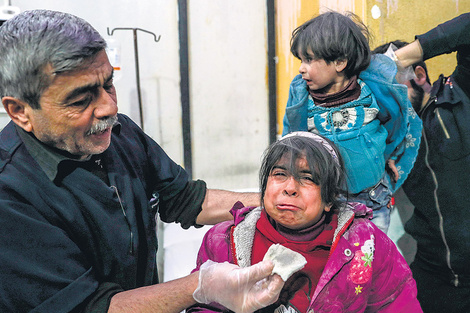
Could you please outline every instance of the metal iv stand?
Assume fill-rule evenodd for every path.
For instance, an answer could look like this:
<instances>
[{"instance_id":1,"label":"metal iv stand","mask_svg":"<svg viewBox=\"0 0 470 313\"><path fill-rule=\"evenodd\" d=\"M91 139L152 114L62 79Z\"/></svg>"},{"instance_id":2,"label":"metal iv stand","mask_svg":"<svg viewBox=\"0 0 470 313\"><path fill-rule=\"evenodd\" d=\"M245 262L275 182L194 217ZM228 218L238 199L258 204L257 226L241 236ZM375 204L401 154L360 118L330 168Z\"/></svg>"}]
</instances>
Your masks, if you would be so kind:
<instances>
[{"instance_id":1,"label":"metal iv stand","mask_svg":"<svg viewBox=\"0 0 470 313\"><path fill-rule=\"evenodd\" d=\"M139 109L139 113L141 125L141 129L144 130L144 124L143 113L141 93L140 80L139 61L138 50L138 46L137 31L141 31L153 35L155 43L159 41L161 36L159 34L158 38L154 33L140 28L115 28L110 31L108 26L107 31L108 36L113 36L114 31L121 30L132 30L133 32L134 47L135 61L135 65L136 79L138 99Z\"/></svg>"}]
</instances>

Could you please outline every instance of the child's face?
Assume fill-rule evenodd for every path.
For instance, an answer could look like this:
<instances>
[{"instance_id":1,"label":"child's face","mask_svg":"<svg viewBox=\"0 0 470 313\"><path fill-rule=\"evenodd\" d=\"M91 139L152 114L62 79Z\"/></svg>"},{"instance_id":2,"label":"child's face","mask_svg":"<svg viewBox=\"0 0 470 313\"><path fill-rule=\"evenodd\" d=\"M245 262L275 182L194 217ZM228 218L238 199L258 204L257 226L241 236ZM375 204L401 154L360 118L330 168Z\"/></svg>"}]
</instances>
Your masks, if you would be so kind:
<instances>
[{"instance_id":1,"label":"child's face","mask_svg":"<svg viewBox=\"0 0 470 313\"><path fill-rule=\"evenodd\" d=\"M349 80L345 75L343 71L347 64L347 61L336 61L328 63L323 59L316 59L300 54L301 58L301 64L299 68L299 72L307 83L308 89L326 94L330 94L338 92L345 88Z\"/></svg>"},{"instance_id":2,"label":"child's face","mask_svg":"<svg viewBox=\"0 0 470 313\"><path fill-rule=\"evenodd\" d=\"M264 207L268 215L272 217L275 221L285 227L292 229L304 229L314 224L321 218L323 211L329 211L331 206L327 206L322 200L321 195L321 188L311 180L312 176L306 158L301 156L296 162L296 169L300 178L298 181L287 170L289 167L289 160L284 156L272 169L267 181L264 199Z\"/></svg>"}]
</instances>

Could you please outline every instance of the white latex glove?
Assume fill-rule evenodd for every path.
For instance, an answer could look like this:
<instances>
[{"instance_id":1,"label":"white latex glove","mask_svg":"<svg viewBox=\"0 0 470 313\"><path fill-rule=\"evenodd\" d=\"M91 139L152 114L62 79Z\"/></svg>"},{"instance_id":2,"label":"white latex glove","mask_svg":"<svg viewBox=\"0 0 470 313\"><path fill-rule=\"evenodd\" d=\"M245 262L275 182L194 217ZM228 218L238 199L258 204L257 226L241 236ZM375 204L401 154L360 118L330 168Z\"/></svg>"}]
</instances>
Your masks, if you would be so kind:
<instances>
[{"instance_id":1,"label":"white latex glove","mask_svg":"<svg viewBox=\"0 0 470 313\"><path fill-rule=\"evenodd\" d=\"M409 66L405 68L401 66L400 62L394 52L398 49L397 48L394 44L390 44L387 50L384 54L390 58L395 62L397 66L397 70L396 79L398 83L402 84L407 81L414 79L416 76L414 70L412 66Z\"/></svg>"},{"instance_id":2,"label":"white latex glove","mask_svg":"<svg viewBox=\"0 0 470 313\"><path fill-rule=\"evenodd\" d=\"M198 287L193 294L193 298L198 302L208 304L212 302L216 302L237 313L245 313L252 312L265 307L277 301L280 292L285 283L278 274L270 275L273 269L273 265L271 261L263 261L252 266L244 268L238 266L227 262L221 263L217 263L209 260L200 266Z\"/></svg>"}]
</instances>

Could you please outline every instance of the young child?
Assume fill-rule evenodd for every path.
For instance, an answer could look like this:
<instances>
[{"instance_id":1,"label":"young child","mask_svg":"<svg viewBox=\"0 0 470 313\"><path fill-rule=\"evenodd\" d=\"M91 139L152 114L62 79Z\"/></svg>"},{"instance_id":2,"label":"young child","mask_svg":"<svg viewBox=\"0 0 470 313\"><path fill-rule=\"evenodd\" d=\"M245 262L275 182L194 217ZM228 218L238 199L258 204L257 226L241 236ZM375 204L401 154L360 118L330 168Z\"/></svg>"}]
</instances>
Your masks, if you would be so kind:
<instances>
[{"instance_id":1,"label":"young child","mask_svg":"<svg viewBox=\"0 0 470 313\"><path fill-rule=\"evenodd\" d=\"M234 220L217 224L206 233L197 258L197 270L208 260L233 263L243 268L261 261L271 245L279 244L301 254L307 261L305 267L287 279L277 302L257 312L422 312L416 297L416 285L408 266L392 241L369 220L371 209L360 203L348 203L338 200L345 182L342 158L337 149L329 140L310 132L297 132L288 135L270 146L264 156L260 173L261 208L245 208L238 202L232 210ZM227 312L228 310L216 303L194 305L186 312Z\"/></svg>"},{"instance_id":2,"label":"young child","mask_svg":"<svg viewBox=\"0 0 470 313\"><path fill-rule=\"evenodd\" d=\"M323 135L331 140L338 146L345 161L349 194L349 200L363 203L373 209L373 221L382 231L387 232L390 220L390 202L393 192L397 190L406 178L412 167L416 158L420 140L422 124L408 100L406 86L397 84L395 77L397 69L393 61L384 55L371 55L368 40L368 29L351 13L345 15L335 12L326 12L308 21L293 31L291 42L291 53L301 61L299 72L290 85L289 96L283 122L283 135L293 131L307 131Z\"/></svg>"}]
</instances>

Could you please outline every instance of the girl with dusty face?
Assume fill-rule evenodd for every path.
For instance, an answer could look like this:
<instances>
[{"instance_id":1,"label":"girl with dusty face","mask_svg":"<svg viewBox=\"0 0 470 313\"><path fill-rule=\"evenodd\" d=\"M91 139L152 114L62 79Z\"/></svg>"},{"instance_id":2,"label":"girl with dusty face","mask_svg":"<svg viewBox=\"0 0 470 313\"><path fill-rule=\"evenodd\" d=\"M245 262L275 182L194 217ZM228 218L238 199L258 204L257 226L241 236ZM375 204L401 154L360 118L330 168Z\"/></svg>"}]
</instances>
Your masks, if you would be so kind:
<instances>
[{"instance_id":1,"label":"girl with dusty face","mask_svg":"<svg viewBox=\"0 0 470 313\"><path fill-rule=\"evenodd\" d=\"M322 200L321 193L321 186L315 184L313 178L309 165L305 156L300 156L295 162L295 168L296 174L289 171L291 160L284 155L275 165L270 172L267 181L264 198L264 207L268 215L281 225L288 228L298 230L304 229L314 224L319 221L323 213L330 211L332 205L328 205Z\"/></svg>"}]
</instances>

